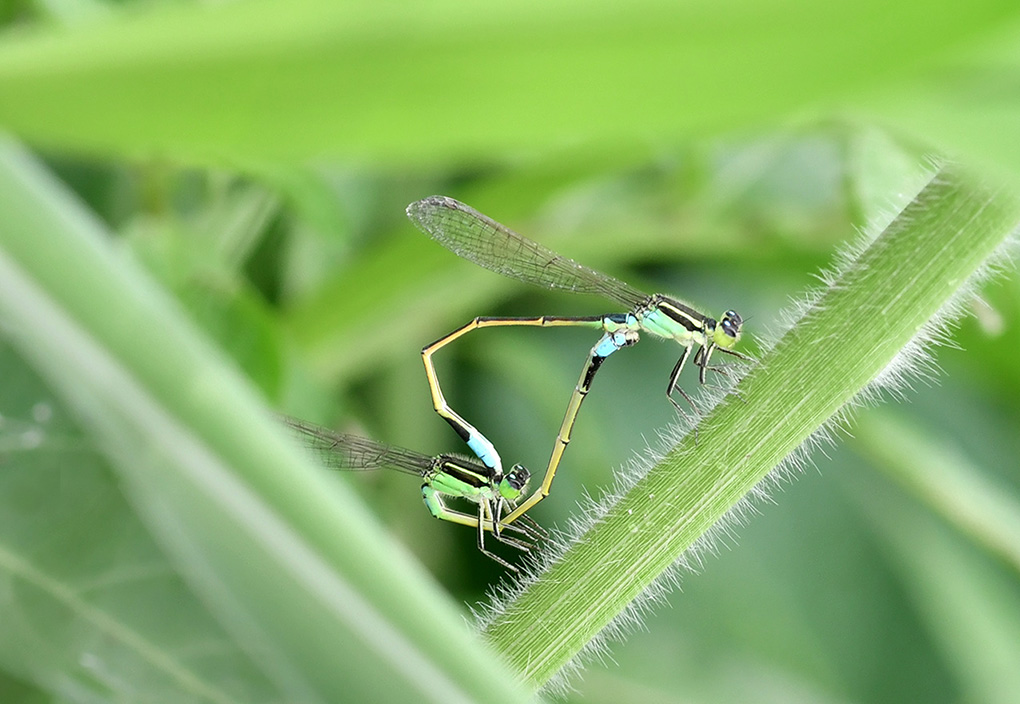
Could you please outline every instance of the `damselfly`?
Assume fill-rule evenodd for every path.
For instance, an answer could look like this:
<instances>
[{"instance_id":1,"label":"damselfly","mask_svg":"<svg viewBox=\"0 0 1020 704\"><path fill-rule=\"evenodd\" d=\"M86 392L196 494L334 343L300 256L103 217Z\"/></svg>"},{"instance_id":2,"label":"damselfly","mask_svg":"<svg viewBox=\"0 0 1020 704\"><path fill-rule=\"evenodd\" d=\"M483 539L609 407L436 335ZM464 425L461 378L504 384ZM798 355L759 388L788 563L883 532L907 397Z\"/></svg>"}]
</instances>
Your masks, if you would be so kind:
<instances>
[{"instance_id":1,"label":"damselfly","mask_svg":"<svg viewBox=\"0 0 1020 704\"><path fill-rule=\"evenodd\" d=\"M318 452L328 467L344 470L367 470L387 468L418 476L422 479L421 493L425 505L434 517L477 529L477 548L487 556L516 573L516 567L485 548L485 534L488 530L498 541L524 551L534 547L530 542L503 534L507 530L531 540L541 539L546 533L526 515L522 524L506 525L503 519L503 512L514 507L518 499L527 492L530 474L526 468L516 464L505 474L495 471L474 459L453 454L429 456L355 435L339 433L298 419L281 416L281 420L300 434L307 445ZM453 510L446 506L444 497L464 499L479 505L475 515Z\"/></svg>"},{"instance_id":2,"label":"damselfly","mask_svg":"<svg viewBox=\"0 0 1020 704\"><path fill-rule=\"evenodd\" d=\"M443 396L432 358L436 351L477 328L504 326L579 326L601 329L604 333L589 354L568 406L541 486L503 519L504 525L511 523L548 495L556 471L569 440L575 419L599 367L612 352L637 342L641 332L675 341L685 348L669 376L665 395L681 414L687 415L672 394L676 390L697 413L697 406L677 382L695 346L693 362L699 369L699 380L702 385L715 349L745 360L751 359L733 350L741 335L742 317L733 310L726 311L718 321L665 294L648 295L619 280L582 265L520 235L459 201L443 196L433 196L408 205L407 214L419 229L456 254L496 273L542 287L603 296L628 308L627 313L582 317L479 317L424 348L422 354L436 412L450 423L485 463L498 467L500 458L485 457L495 451L491 443L452 409Z\"/></svg>"}]
</instances>

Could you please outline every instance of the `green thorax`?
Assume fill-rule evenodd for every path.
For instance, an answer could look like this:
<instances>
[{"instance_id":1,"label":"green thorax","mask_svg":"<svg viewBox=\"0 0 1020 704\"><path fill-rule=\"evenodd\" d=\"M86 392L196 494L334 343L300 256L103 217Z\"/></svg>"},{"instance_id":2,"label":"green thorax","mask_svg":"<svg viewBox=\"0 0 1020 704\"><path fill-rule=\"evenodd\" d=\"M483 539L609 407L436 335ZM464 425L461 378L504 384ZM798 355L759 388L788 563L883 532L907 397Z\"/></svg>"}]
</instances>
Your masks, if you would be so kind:
<instances>
[{"instance_id":1,"label":"green thorax","mask_svg":"<svg viewBox=\"0 0 1020 704\"><path fill-rule=\"evenodd\" d=\"M507 474L503 475L471 458L445 454L436 457L429 472L424 475L425 483L433 487L437 492L478 502L500 498L515 500L526 490L530 475L528 469L515 464Z\"/></svg>"},{"instance_id":2,"label":"green thorax","mask_svg":"<svg viewBox=\"0 0 1020 704\"><path fill-rule=\"evenodd\" d=\"M677 300L661 294L656 294L648 298L647 302L635 311L635 315L642 330L659 337L674 340L685 347L694 344L706 345L706 334L711 335L716 325L716 321L681 303Z\"/></svg>"},{"instance_id":3,"label":"green thorax","mask_svg":"<svg viewBox=\"0 0 1020 704\"><path fill-rule=\"evenodd\" d=\"M474 500L495 498L494 483L495 470L469 458L445 454L436 457L430 472L424 476L425 482L433 487L438 492L449 495L462 497Z\"/></svg>"}]
</instances>

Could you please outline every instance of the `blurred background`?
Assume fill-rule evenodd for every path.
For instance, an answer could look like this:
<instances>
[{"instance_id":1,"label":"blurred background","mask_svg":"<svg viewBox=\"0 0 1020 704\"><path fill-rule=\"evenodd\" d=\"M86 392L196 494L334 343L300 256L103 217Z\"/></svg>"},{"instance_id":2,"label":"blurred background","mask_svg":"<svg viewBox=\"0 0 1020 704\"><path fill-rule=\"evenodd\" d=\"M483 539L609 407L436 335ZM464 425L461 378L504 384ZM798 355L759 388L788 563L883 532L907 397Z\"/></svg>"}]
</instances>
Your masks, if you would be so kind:
<instances>
[{"instance_id":1,"label":"blurred background","mask_svg":"<svg viewBox=\"0 0 1020 704\"><path fill-rule=\"evenodd\" d=\"M478 315L587 315L615 312L610 302L536 290L479 269L434 245L403 217L407 203L435 193L452 196L544 244L645 290L673 293L715 316L732 307L744 315L748 354L858 231L915 188L932 154L951 153L1011 189L1018 185L1020 126L1015 9L991 2L964 9L907 3L895 14L879 4L834 5L829 16L797 3L730 2L716 7L644 2L617 14L570 4L544 10L525 3L336 9L324 3L60 2L23 0L0 10L0 126L19 139L109 228L116 247L140 262L279 411L430 454L466 449L432 409L418 351ZM1017 276L1009 265L972 299L949 344L933 351L934 369L901 398L862 413L718 548L718 553L646 614L641 627L582 672L568 702L1020 702L1020 371ZM167 569L86 436L24 363L5 347L0 494L3 552L50 567L75 589L103 590L75 575ZM490 330L469 335L436 356L448 400L499 447L503 458L541 472L593 335L572 330ZM551 495L533 514L544 527L564 526L586 493L598 498L617 470L675 420L663 393L676 348L646 341L606 362L586 403ZM475 551L472 531L430 519L413 478L382 472L340 475L459 604L477 604L504 570ZM24 657L51 658L54 678L82 635L68 625L59 655L38 631L30 649L0 644L2 701L79 700L23 664ZM174 621L172 640L196 646L224 637L197 607ZM240 700L274 701L253 666L222 658ZM0 598L1 624L27 608L10 581ZM41 471L69 484L66 502L41 494ZM188 590L171 575L160 578L160 598ZM132 591L135 615L146 610L146 591ZM153 616L162 638L172 629Z\"/></svg>"}]
</instances>

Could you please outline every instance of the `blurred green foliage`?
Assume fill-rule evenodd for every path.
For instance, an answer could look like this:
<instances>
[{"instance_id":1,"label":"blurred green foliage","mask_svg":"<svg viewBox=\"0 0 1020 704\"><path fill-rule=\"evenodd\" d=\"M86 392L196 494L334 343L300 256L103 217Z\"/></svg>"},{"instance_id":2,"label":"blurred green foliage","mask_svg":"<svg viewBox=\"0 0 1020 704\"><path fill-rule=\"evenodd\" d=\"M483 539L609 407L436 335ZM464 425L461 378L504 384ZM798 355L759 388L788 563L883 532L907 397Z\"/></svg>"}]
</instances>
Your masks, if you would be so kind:
<instances>
[{"instance_id":1,"label":"blurred green foliage","mask_svg":"<svg viewBox=\"0 0 1020 704\"><path fill-rule=\"evenodd\" d=\"M431 409L418 350L474 316L607 313L606 303L529 289L461 262L417 233L402 216L406 203L435 192L454 196L554 248L643 288L675 292L711 312L740 309L752 339L777 328L780 311L817 282L813 276L908 184L936 150L960 155L1010 184L1020 183L1015 11L1008 3L934 4L836 3L829 15L810 3L669 4L650 1L615 11L449 2L406 8L314 3L63 2L38 0L5 7L0 45L0 126L34 146L50 168L117 235L112 245L141 263L278 410L429 453L464 449ZM1015 560L960 516L989 505L963 492L939 499L905 479L912 457L884 451L908 443L952 462L964 483L1004 499L1006 544L1019 495L1020 283L1009 270L983 288L948 345L934 351L939 382L922 384L867 422L889 432L845 433L708 561L603 664L589 666L569 701L724 702L1008 702L1020 700L1020 577ZM139 603L116 618L139 618L149 601L176 609L143 628L175 646L217 653L200 686L168 690L143 666L125 665L140 701L272 701L272 688L170 568L139 526L88 528L91 546L66 541L60 521L86 529L57 500L118 501L105 482L55 498L39 494L44 470L80 483L108 469L59 404L15 357L5 350L0 435L1 553L35 555L77 591L103 588L74 582L73 570L100 565L111 581L152 562L160 568L122 597ZM443 353L440 364L448 396L511 460L542 467L590 337L577 331L479 332ZM535 511L543 526L564 525L585 493L598 496L620 466L674 417L661 393L675 350L646 342L607 363L585 407L553 495ZM428 518L413 479L381 473L335 478L353 488L458 602L476 603L503 571L474 550L472 533ZM4 625L0 688L3 701L100 701L107 681L86 692L59 681L63 658L22 647L34 634ZM5 578L0 623L19 619L18 578ZM31 432L55 408L60 428L36 445Z\"/></svg>"}]
</instances>

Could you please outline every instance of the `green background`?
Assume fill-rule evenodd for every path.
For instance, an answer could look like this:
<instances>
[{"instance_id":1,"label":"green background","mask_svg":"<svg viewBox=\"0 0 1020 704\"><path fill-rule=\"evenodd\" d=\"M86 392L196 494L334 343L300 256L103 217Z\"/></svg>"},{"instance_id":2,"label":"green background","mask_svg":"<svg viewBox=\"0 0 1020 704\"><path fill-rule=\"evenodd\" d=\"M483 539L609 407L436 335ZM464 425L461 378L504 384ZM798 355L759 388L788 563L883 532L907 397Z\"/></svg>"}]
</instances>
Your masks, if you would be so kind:
<instances>
[{"instance_id":1,"label":"green background","mask_svg":"<svg viewBox=\"0 0 1020 704\"><path fill-rule=\"evenodd\" d=\"M834 3L780 2L558 4L435 2L406 7L361 3L39 2L5 5L0 43L0 127L31 150L49 176L65 185L84 208L96 216L115 255L139 264L276 410L428 453L464 450L432 410L418 350L476 315L582 315L615 312L608 302L539 291L477 269L430 243L402 216L406 203L437 192L455 197L545 244L642 288L678 294L712 315L734 307L744 316L750 355L848 242L917 189L932 154L949 154L1011 190L1020 180L1019 18L1010 3ZM1008 264L1001 275L961 302L967 313L944 346L933 349L931 370L881 409L861 411L737 527L728 529L676 590L648 607L634 631L585 668L566 699L581 702L1008 702L1020 700L1020 417L1016 318L1020 285ZM0 697L4 701L284 701L295 697L271 652L254 653L216 600L195 586L195 573L139 500L110 473L107 445L10 346L3 345L0 402ZM438 355L447 396L511 461L542 468L591 339L590 331L496 330L474 334ZM662 392L678 349L647 341L607 361L586 403L553 493L533 514L544 527L563 526L675 417ZM429 519L413 478L383 472L329 477L328 488L351 491L426 570L455 606L476 605L505 573L474 550L472 532ZM264 606L288 614L290 594L273 593ZM379 681L378 701L400 700L401 690Z\"/></svg>"}]
</instances>

